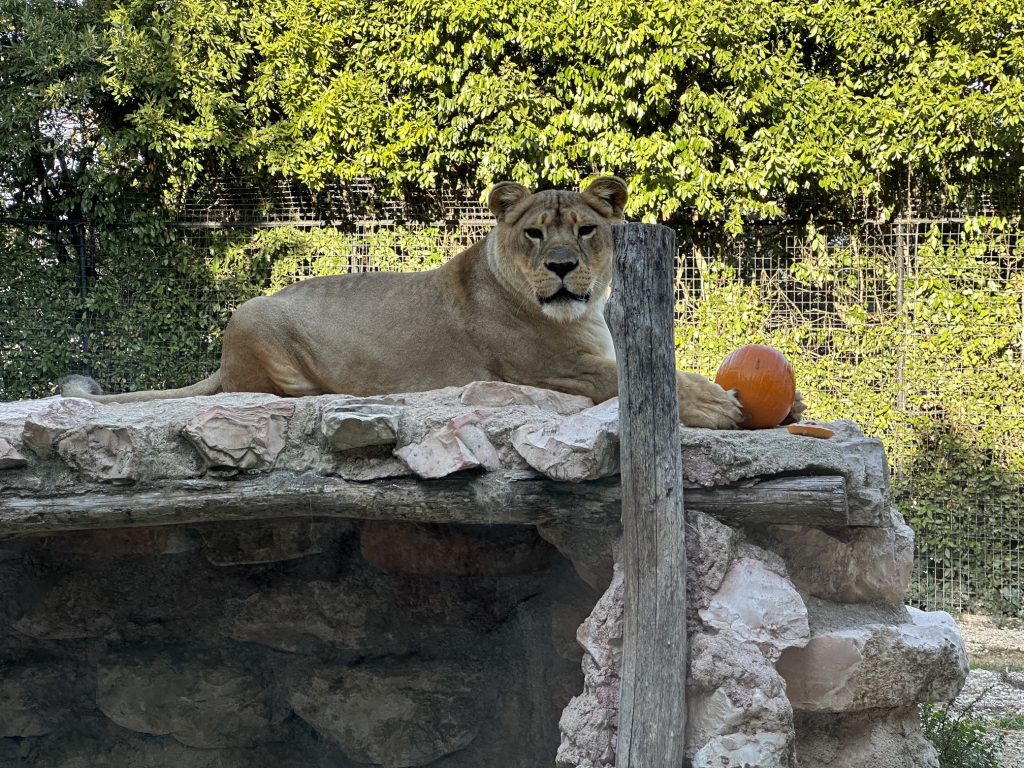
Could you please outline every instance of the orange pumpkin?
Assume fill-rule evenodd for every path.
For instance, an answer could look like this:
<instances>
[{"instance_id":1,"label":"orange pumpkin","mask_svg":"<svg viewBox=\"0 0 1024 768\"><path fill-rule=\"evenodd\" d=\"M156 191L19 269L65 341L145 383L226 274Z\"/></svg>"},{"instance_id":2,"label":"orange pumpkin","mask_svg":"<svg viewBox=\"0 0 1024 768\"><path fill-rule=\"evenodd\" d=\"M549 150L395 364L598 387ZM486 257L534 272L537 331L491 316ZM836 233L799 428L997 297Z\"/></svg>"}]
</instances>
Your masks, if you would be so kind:
<instances>
[{"instance_id":1,"label":"orange pumpkin","mask_svg":"<svg viewBox=\"0 0 1024 768\"><path fill-rule=\"evenodd\" d=\"M750 429L768 428L777 426L784 420L794 404L796 391L794 370L782 353L771 347L758 344L750 344L737 349L727 356L719 368L715 381L726 390L736 389L745 417L739 426Z\"/></svg>"}]
</instances>

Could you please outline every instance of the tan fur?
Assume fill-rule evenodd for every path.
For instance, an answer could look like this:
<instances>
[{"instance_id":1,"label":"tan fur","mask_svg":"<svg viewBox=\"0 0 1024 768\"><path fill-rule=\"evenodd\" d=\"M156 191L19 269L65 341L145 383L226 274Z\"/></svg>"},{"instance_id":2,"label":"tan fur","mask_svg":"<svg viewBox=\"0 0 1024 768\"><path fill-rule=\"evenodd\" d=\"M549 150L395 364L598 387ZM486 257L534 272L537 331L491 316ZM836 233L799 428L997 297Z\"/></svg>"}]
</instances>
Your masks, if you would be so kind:
<instances>
[{"instance_id":1,"label":"tan fur","mask_svg":"<svg viewBox=\"0 0 1024 768\"><path fill-rule=\"evenodd\" d=\"M497 380L554 389L603 401L617 393L617 377L611 338L602 316L612 269L612 223L620 222L627 195L625 184L615 177L602 177L581 192L549 190L535 193L511 182L499 183L490 193L489 206L499 222L488 236L434 271L410 274L374 273L317 278L299 282L271 296L248 300L235 311L225 330L220 370L200 383L181 389L92 397L101 402L124 402L240 391L266 392L287 396L341 393L362 396L460 386L476 380ZM737 398L699 375L679 373L681 420L690 426L733 428L741 416Z\"/></svg>"}]
</instances>

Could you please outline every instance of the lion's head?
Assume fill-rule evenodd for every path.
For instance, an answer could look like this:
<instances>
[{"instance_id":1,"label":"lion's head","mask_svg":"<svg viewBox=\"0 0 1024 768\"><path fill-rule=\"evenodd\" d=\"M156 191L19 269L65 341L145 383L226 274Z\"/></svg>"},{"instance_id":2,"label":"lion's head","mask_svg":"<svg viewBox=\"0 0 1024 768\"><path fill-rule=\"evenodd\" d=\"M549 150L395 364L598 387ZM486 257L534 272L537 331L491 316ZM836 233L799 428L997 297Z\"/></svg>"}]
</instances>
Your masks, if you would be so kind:
<instances>
[{"instance_id":1,"label":"lion's head","mask_svg":"<svg viewBox=\"0 0 1024 768\"><path fill-rule=\"evenodd\" d=\"M498 183L489 194L488 205L498 222L489 242L489 257L492 267L506 286L545 315L562 322L580 319L593 306L599 306L610 285L612 266L612 224L620 223L628 194L625 183L617 177L599 177L580 192L547 190L534 193L520 184L509 182Z\"/></svg>"}]
</instances>

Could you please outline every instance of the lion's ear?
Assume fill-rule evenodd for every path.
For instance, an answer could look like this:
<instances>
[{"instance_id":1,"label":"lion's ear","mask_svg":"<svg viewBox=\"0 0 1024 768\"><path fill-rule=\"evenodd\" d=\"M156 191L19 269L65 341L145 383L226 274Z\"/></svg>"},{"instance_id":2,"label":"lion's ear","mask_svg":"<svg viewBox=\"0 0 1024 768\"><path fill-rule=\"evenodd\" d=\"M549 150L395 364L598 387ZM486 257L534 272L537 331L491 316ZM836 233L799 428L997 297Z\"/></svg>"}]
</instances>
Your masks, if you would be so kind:
<instances>
[{"instance_id":1,"label":"lion's ear","mask_svg":"<svg viewBox=\"0 0 1024 768\"><path fill-rule=\"evenodd\" d=\"M607 217L616 220L622 220L625 205L628 199L628 192L626 184L622 179L612 176L605 176L594 179L583 192L583 197L591 199L590 205Z\"/></svg>"},{"instance_id":2,"label":"lion's ear","mask_svg":"<svg viewBox=\"0 0 1024 768\"><path fill-rule=\"evenodd\" d=\"M504 221L507 212L526 197L533 193L524 186L514 182L500 182L493 187L488 196L488 207L499 222Z\"/></svg>"}]
</instances>

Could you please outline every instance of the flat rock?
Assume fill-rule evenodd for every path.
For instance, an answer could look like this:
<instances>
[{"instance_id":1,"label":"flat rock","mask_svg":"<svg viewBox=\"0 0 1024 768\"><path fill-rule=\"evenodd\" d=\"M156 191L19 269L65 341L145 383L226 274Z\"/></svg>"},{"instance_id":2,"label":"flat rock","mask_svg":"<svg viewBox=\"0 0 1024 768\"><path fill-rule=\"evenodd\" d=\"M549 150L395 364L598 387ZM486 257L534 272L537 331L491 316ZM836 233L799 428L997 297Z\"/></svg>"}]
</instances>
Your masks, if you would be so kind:
<instances>
[{"instance_id":1,"label":"flat rock","mask_svg":"<svg viewBox=\"0 0 1024 768\"><path fill-rule=\"evenodd\" d=\"M552 421L538 428L530 425L519 428L512 435L512 442L515 449L530 466L551 479L570 482L578 482L616 475L619 470L618 399L614 398L601 404L556 421Z\"/></svg>"},{"instance_id":2,"label":"flat rock","mask_svg":"<svg viewBox=\"0 0 1024 768\"><path fill-rule=\"evenodd\" d=\"M208 467L245 471L264 471L272 469L285 444L288 419L294 412L296 406L285 402L274 402L265 404L241 406L218 405L196 412L181 432L193 445Z\"/></svg>"},{"instance_id":3,"label":"flat rock","mask_svg":"<svg viewBox=\"0 0 1024 768\"><path fill-rule=\"evenodd\" d=\"M926 700L941 702L953 700L962 688L967 674L967 658L960 633L951 616L944 612L926 613L909 607L911 622L894 625L865 625L815 634L803 648L789 648L778 661L778 669L787 682L788 694L795 710L814 712L841 712L898 708Z\"/></svg>"},{"instance_id":4,"label":"flat rock","mask_svg":"<svg viewBox=\"0 0 1024 768\"><path fill-rule=\"evenodd\" d=\"M326 738L336 743L351 760L384 768L409 768L426 765L468 746L477 736L494 695L481 669L470 664L439 661L421 661L413 666L389 661L368 663L352 668L322 665L293 676L288 700L296 713Z\"/></svg>"},{"instance_id":5,"label":"flat rock","mask_svg":"<svg viewBox=\"0 0 1024 768\"><path fill-rule=\"evenodd\" d=\"M203 748L245 747L284 738L287 710L276 703L269 680L258 670L240 660L198 657L180 658L162 654L140 655L105 658L100 662L97 672L96 703L100 710L116 724L133 731L158 735L171 735L183 745Z\"/></svg>"},{"instance_id":6,"label":"flat rock","mask_svg":"<svg viewBox=\"0 0 1024 768\"><path fill-rule=\"evenodd\" d=\"M464 405L470 405L490 407L506 407L512 405L530 405L562 415L570 415L594 406L593 401L588 398L547 389L496 381L478 381L470 384L463 388L460 400Z\"/></svg>"}]
</instances>

